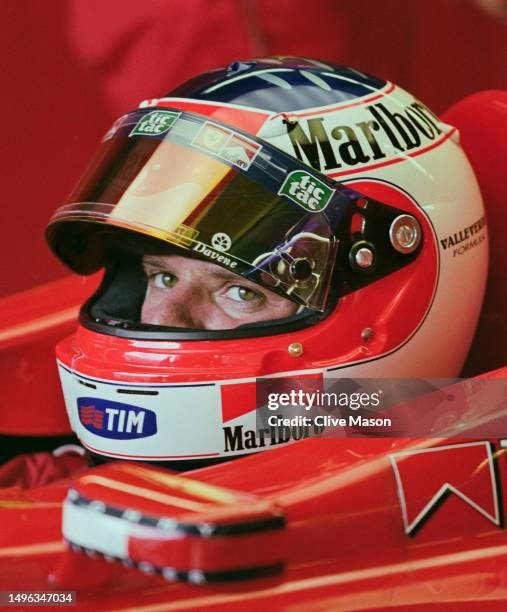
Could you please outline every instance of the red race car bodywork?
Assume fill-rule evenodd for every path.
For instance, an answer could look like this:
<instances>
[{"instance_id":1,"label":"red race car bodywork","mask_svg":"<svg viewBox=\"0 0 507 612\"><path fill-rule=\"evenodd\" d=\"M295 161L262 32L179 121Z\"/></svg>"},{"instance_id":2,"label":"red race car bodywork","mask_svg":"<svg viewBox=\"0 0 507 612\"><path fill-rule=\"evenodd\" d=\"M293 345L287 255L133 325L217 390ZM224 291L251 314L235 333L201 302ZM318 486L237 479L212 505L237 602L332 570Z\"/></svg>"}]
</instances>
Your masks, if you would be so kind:
<instances>
[{"instance_id":1,"label":"red race car bodywork","mask_svg":"<svg viewBox=\"0 0 507 612\"><path fill-rule=\"evenodd\" d=\"M40 471L45 459L31 459L40 473L29 484L20 477L20 461L0 467L0 478L6 486L0 490L0 590L22 591L77 590L77 608L99 610L164 610L231 609L352 610L441 606L450 609L450 601L503 610L507 599L505 516L501 499L507 483L506 437L372 439L366 438L310 439L222 464L180 474L131 462L117 462L89 470L80 458L54 459L56 471L45 480ZM1 379L3 390L2 430L4 434L43 436L70 433L53 358L53 346L74 329L79 305L92 291L97 281L68 278L2 300L0 311ZM485 377L502 379L507 376L505 353L506 323L505 249L501 245L507 227L500 168L506 158L507 94L491 92L466 99L443 118L461 130L463 142L478 175L487 206L492 244L492 271L483 315L466 370L470 376L492 370ZM111 538L111 555L98 555L101 539ZM63 535L74 544L71 548L62 540L62 503L64 507Z\"/></svg>"}]
</instances>

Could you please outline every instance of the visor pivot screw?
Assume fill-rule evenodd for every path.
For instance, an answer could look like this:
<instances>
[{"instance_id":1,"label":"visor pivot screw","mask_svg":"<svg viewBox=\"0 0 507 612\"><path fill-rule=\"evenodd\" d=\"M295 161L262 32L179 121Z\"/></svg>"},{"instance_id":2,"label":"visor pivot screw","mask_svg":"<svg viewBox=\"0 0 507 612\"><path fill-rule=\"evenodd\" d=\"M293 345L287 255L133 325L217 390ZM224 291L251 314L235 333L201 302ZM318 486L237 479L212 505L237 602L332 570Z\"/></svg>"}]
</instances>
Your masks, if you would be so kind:
<instances>
[{"instance_id":1,"label":"visor pivot screw","mask_svg":"<svg viewBox=\"0 0 507 612\"><path fill-rule=\"evenodd\" d=\"M368 341L372 336L373 335L373 331L372 328L366 327L361 333L361 337L364 341Z\"/></svg>"},{"instance_id":2,"label":"visor pivot screw","mask_svg":"<svg viewBox=\"0 0 507 612\"><path fill-rule=\"evenodd\" d=\"M312 275L312 265L307 259L303 258L296 258L290 265L290 273L293 279L297 281L304 281L309 279Z\"/></svg>"},{"instance_id":3,"label":"visor pivot screw","mask_svg":"<svg viewBox=\"0 0 507 612\"><path fill-rule=\"evenodd\" d=\"M295 343L290 344L288 348L288 353L293 357L300 357L303 353L303 348L302 344L298 342L293 342Z\"/></svg>"},{"instance_id":4,"label":"visor pivot screw","mask_svg":"<svg viewBox=\"0 0 507 612\"><path fill-rule=\"evenodd\" d=\"M415 251L421 242L422 234L420 225L416 218L410 215L400 215L394 219L389 230L389 235L391 243L394 249L400 253L405 254L409 254Z\"/></svg>"},{"instance_id":5,"label":"visor pivot screw","mask_svg":"<svg viewBox=\"0 0 507 612\"><path fill-rule=\"evenodd\" d=\"M365 246L360 248L355 252L354 257L354 261L357 267L364 270L370 269L374 263L374 254L372 250Z\"/></svg>"}]
</instances>

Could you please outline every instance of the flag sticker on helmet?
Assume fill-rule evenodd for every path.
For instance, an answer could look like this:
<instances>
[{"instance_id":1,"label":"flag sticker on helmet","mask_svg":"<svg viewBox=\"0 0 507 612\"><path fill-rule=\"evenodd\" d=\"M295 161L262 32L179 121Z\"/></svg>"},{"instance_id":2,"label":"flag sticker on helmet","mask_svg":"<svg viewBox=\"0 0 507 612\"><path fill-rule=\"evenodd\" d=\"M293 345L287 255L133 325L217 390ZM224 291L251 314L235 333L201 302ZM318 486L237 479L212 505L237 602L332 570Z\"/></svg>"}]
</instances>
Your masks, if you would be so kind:
<instances>
[{"instance_id":1,"label":"flag sticker on helmet","mask_svg":"<svg viewBox=\"0 0 507 612\"><path fill-rule=\"evenodd\" d=\"M231 132L217 125L206 122L201 128L191 143L194 145L212 152L216 154L220 153L231 134Z\"/></svg>"},{"instance_id":2,"label":"flag sticker on helmet","mask_svg":"<svg viewBox=\"0 0 507 612\"><path fill-rule=\"evenodd\" d=\"M227 161L245 170L249 168L262 147L261 145L246 137L235 133L221 126L206 121L193 140L192 145L209 151Z\"/></svg>"},{"instance_id":3,"label":"flag sticker on helmet","mask_svg":"<svg viewBox=\"0 0 507 612\"><path fill-rule=\"evenodd\" d=\"M262 147L257 143L245 137L237 135L233 135L226 144L222 152L222 156L229 161L243 169L247 170L250 166Z\"/></svg>"},{"instance_id":4,"label":"flag sticker on helmet","mask_svg":"<svg viewBox=\"0 0 507 612\"><path fill-rule=\"evenodd\" d=\"M286 178L278 193L285 196L292 201L311 212L319 212L325 209L334 194L334 190L312 175L303 171L298 170L290 173Z\"/></svg>"},{"instance_id":5,"label":"flag sticker on helmet","mask_svg":"<svg viewBox=\"0 0 507 612\"><path fill-rule=\"evenodd\" d=\"M196 241L199 231L191 227L181 223L176 227L172 233L171 237L174 242L178 244L186 247L190 247Z\"/></svg>"},{"instance_id":6,"label":"flag sticker on helmet","mask_svg":"<svg viewBox=\"0 0 507 612\"><path fill-rule=\"evenodd\" d=\"M137 123L129 135L130 136L140 135L143 136L159 136L169 131L169 130L181 113L172 111L167 111L153 111L143 116Z\"/></svg>"}]
</instances>

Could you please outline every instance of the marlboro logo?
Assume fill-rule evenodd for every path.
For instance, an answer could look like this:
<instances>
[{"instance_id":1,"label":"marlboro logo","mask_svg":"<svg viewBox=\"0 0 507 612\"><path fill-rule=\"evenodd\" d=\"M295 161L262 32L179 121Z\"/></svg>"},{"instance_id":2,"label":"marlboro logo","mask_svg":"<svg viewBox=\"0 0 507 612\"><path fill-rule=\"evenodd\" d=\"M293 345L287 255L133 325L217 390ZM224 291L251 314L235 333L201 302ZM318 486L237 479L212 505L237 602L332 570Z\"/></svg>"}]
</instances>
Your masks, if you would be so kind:
<instances>
[{"instance_id":1,"label":"marlboro logo","mask_svg":"<svg viewBox=\"0 0 507 612\"><path fill-rule=\"evenodd\" d=\"M294 155L301 161L320 171L332 176L354 167L369 166L400 157L405 157L424 149L444 136L439 119L422 104L416 101L403 104L395 104L386 98L382 101L348 110L338 109L334 112L309 114L308 116L294 117L291 129L284 138L288 139L286 146L293 149Z\"/></svg>"}]
</instances>

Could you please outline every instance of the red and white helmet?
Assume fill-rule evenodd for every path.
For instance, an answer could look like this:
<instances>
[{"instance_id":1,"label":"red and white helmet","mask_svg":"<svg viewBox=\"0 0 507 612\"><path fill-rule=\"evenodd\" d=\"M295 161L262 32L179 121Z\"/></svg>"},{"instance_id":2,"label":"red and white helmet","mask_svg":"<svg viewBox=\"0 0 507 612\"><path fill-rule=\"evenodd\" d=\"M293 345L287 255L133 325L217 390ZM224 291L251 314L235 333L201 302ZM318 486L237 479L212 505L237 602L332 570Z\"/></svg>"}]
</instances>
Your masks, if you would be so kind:
<instances>
[{"instance_id":1,"label":"red and white helmet","mask_svg":"<svg viewBox=\"0 0 507 612\"><path fill-rule=\"evenodd\" d=\"M295 377L302 375L361 377L452 377L459 373L472 340L481 305L487 272L487 230L480 192L472 170L459 144L459 135L410 94L395 85L348 68L305 59L272 58L235 63L192 79L165 97L143 102L138 109L119 118L107 134L93 163L64 206L55 211L46 234L54 253L78 274L89 274L107 268L100 289L82 308L79 330L56 349L69 419L82 444L101 457L201 464L263 450L291 440L259 437L255 417L255 380L260 377ZM145 253L177 253L217 264L299 305L296 315L228 329L193 329L144 323L139 319L147 283L140 261Z\"/></svg>"}]
</instances>

